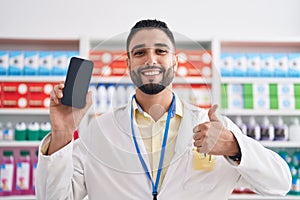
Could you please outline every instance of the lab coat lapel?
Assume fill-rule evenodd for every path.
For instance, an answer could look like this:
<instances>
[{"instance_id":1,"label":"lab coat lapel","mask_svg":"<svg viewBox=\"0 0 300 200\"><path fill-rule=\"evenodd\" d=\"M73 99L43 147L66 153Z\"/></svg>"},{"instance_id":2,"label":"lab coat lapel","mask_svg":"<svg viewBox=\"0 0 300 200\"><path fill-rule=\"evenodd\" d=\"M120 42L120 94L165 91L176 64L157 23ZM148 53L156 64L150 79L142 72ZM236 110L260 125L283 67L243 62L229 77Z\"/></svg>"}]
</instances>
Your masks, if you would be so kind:
<instances>
[{"instance_id":1,"label":"lab coat lapel","mask_svg":"<svg viewBox=\"0 0 300 200\"><path fill-rule=\"evenodd\" d=\"M142 138L137 124L135 119L133 119L134 131L137 140L138 146L139 144L140 151L145 162L149 171L151 168L148 155L146 150L145 145ZM132 145L135 150L135 147L134 142L132 137L131 120L130 116L131 114L131 105L132 101L129 101L129 102L126 108L126 117L119 119L121 124L130 136L131 140L132 143L128 145Z\"/></svg>"},{"instance_id":2,"label":"lab coat lapel","mask_svg":"<svg viewBox=\"0 0 300 200\"><path fill-rule=\"evenodd\" d=\"M162 192L166 186L171 179L179 164L188 152L189 150L193 148L193 131L192 131L198 116L195 111L194 112L192 107L192 111L190 106L184 103L183 118L182 117L181 123L179 127L177 139L175 147L175 154L170 165L168 169L161 188Z\"/></svg>"}]
</instances>

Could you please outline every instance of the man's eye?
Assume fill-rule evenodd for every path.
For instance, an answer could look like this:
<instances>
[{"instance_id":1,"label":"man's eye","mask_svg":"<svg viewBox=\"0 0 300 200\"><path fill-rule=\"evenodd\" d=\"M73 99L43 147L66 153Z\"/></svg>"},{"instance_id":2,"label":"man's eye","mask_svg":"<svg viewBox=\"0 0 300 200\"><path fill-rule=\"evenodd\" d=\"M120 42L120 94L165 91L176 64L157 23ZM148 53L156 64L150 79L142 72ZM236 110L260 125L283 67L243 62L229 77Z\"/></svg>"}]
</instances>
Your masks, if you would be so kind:
<instances>
[{"instance_id":1,"label":"man's eye","mask_svg":"<svg viewBox=\"0 0 300 200\"><path fill-rule=\"evenodd\" d=\"M134 51L133 54L135 56L140 56L144 55L144 51Z\"/></svg>"},{"instance_id":2,"label":"man's eye","mask_svg":"<svg viewBox=\"0 0 300 200\"><path fill-rule=\"evenodd\" d=\"M162 49L158 49L155 51L159 54L166 54L167 52L167 50Z\"/></svg>"}]
</instances>

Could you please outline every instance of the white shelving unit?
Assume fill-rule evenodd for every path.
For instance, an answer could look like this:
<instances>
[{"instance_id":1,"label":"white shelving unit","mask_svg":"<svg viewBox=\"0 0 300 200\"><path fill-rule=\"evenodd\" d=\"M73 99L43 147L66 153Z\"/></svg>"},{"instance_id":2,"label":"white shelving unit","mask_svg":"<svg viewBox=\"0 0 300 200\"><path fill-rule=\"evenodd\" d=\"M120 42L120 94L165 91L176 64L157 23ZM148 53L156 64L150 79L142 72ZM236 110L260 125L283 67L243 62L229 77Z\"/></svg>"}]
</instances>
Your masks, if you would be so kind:
<instances>
[{"instance_id":1,"label":"white shelving unit","mask_svg":"<svg viewBox=\"0 0 300 200\"><path fill-rule=\"evenodd\" d=\"M176 77L173 83L184 84L207 84L211 85L212 91L212 103L218 103L220 106L221 83L235 84L246 83L300 83L300 78L252 78L247 77L239 78L225 78L220 76L219 68L220 60L220 55L224 52L238 53L239 52L256 52L260 53L273 52L300 52L300 38L257 38L253 39L245 38L234 38L230 39L220 38L208 38L195 42L179 40L176 47L188 49L206 48L212 51L213 61L213 67L212 78L187 77L189 78ZM89 51L101 49L114 50L124 49L125 45L124 36L120 36L108 40L104 40L100 38L82 37L57 37L49 38L44 37L4 38L0 38L0 50L78 50L83 58L88 58ZM29 122L37 119L45 121L49 119L49 109L26 109L10 108L8 109L0 108L0 121L25 121ZM221 110L221 113L230 116L240 115L243 116L266 116L276 116L280 115L285 117L294 116L300 116L300 110L250 110L240 109L236 110L229 109L225 110ZM25 82L57 82L64 81L65 77L55 77L51 76L43 77L34 76L22 77L18 76L14 77L4 76L0 76L1 82L12 82L16 81ZM229 198L233 200L250 200L259 199L270 200L275 199L279 200L300 199L300 196L272 197L266 197L257 195L239 194L234 194ZM94 83L131 83L130 77L126 76L107 77L103 76L93 76L91 82ZM300 143L287 141L288 142L274 141L267 142L263 140L262 145L271 148L300 148ZM33 146L35 147L39 145L39 141L35 142L26 141L28 142L0 142L0 147L17 147L24 146L29 147ZM35 199L35 196L10 196L8 197L0 197L0 199ZM83 130L88 121L88 117L84 117L79 130Z\"/></svg>"},{"instance_id":2,"label":"white shelving unit","mask_svg":"<svg viewBox=\"0 0 300 200\"><path fill-rule=\"evenodd\" d=\"M230 196L229 200L299 200L300 198L300 196L298 196L288 195L283 197L273 196L265 196L253 194L234 194Z\"/></svg>"}]
</instances>

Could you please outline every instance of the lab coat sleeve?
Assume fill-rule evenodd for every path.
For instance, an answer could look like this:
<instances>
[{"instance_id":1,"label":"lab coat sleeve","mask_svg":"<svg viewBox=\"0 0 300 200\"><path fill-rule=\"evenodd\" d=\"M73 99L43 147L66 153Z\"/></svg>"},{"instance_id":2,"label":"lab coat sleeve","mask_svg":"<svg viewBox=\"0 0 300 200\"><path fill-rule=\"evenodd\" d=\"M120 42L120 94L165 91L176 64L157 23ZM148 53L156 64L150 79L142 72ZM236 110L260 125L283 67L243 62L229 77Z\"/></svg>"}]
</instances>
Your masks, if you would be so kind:
<instances>
[{"instance_id":1,"label":"lab coat sleeve","mask_svg":"<svg viewBox=\"0 0 300 200\"><path fill-rule=\"evenodd\" d=\"M84 152L84 147L80 143L79 139L74 142L73 140L67 145L50 156L42 154L43 145L47 145L46 142L51 137L50 133L41 143L39 150L39 157L36 175L36 193L37 199L46 200L54 200L67 199L71 200L82 199L87 195L85 184L84 182L83 165L85 157Z\"/></svg>"},{"instance_id":2,"label":"lab coat sleeve","mask_svg":"<svg viewBox=\"0 0 300 200\"><path fill-rule=\"evenodd\" d=\"M264 195L285 195L290 190L291 184L291 174L289 168L287 164L278 154L273 151L266 148L259 142L243 134L237 126L231 121L227 118L225 118L226 123L229 130L233 133L237 140L239 144L241 151L242 156L240 164L236 165L232 164L241 175L241 182L247 182L255 192Z\"/></svg>"}]
</instances>

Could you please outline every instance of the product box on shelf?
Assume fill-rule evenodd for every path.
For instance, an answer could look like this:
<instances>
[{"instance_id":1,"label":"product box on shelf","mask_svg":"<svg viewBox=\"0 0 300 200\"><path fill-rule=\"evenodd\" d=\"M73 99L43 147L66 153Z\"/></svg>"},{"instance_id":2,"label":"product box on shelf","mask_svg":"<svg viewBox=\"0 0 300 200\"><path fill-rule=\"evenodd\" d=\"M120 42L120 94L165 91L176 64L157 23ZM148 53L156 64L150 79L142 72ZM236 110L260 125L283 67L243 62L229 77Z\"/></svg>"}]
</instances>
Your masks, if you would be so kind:
<instances>
[{"instance_id":1,"label":"product box on shelf","mask_svg":"<svg viewBox=\"0 0 300 200\"><path fill-rule=\"evenodd\" d=\"M177 75L184 77L189 76L194 76L211 77L212 75L212 55L211 51L205 50L179 50L177 51L178 59L178 64Z\"/></svg>"},{"instance_id":2,"label":"product box on shelf","mask_svg":"<svg viewBox=\"0 0 300 200\"><path fill-rule=\"evenodd\" d=\"M260 55L261 57L261 66L260 71L261 71L260 73L262 77L273 77L274 75L274 59L272 54L270 53L264 53Z\"/></svg>"},{"instance_id":3,"label":"product box on shelf","mask_svg":"<svg viewBox=\"0 0 300 200\"><path fill-rule=\"evenodd\" d=\"M50 93L53 88L54 84L55 83L35 83L31 82L33 83L28 83L28 87L29 91L28 100L29 107L44 108L46 108L50 106Z\"/></svg>"},{"instance_id":4,"label":"product box on shelf","mask_svg":"<svg viewBox=\"0 0 300 200\"><path fill-rule=\"evenodd\" d=\"M181 99L186 101L199 107L204 108L210 108L212 100L211 87L210 85L202 84L190 84L192 85L186 84L173 84L173 88L176 93Z\"/></svg>"},{"instance_id":5,"label":"product box on shelf","mask_svg":"<svg viewBox=\"0 0 300 200\"><path fill-rule=\"evenodd\" d=\"M233 54L233 71L232 75L236 77L243 77L247 76L247 59L246 54L242 53L237 53Z\"/></svg>"},{"instance_id":6,"label":"product box on shelf","mask_svg":"<svg viewBox=\"0 0 300 200\"><path fill-rule=\"evenodd\" d=\"M65 75L67 73L68 61L68 56L67 52L63 51L57 51L53 52L53 62L52 75L59 75L57 76Z\"/></svg>"},{"instance_id":7,"label":"product box on shelf","mask_svg":"<svg viewBox=\"0 0 300 200\"><path fill-rule=\"evenodd\" d=\"M292 53L288 54L288 73L289 77L300 77L300 53Z\"/></svg>"},{"instance_id":8,"label":"product box on shelf","mask_svg":"<svg viewBox=\"0 0 300 200\"><path fill-rule=\"evenodd\" d=\"M95 51L90 51L89 55L89 59L93 61L94 62L94 66L93 75L112 76L122 76L127 75L126 52L124 51L114 51L99 50Z\"/></svg>"},{"instance_id":9,"label":"product box on shelf","mask_svg":"<svg viewBox=\"0 0 300 200\"><path fill-rule=\"evenodd\" d=\"M50 93L56 83L54 82L4 82L0 84L0 93L1 99L0 104L0 108L45 108L49 107L50 103Z\"/></svg>"},{"instance_id":10,"label":"product box on shelf","mask_svg":"<svg viewBox=\"0 0 300 200\"><path fill-rule=\"evenodd\" d=\"M259 77L261 72L261 62L260 55L257 53L249 53L246 55L247 61L247 76L254 77Z\"/></svg>"},{"instance_id":11,"label":"product box on shelf","mask_svg":"<svg viewBox=\"0 0 300 200\"><path fill-rule=\"evenodd\" d=\"M8 74L13 76L16 75L23 75L24 63L24 52L22 51L10 51L9 54L9 69Z\"/></svg>"},{"instance_id":12,"label":"product box on shelf","mask_svg":"<svg viewBox=\"0 0 300 200\"><path fill-rule=\"evenodd\" d=\"M274 76L277 77L287 77L288 73L288 59L287 54L283 53L277 53L275 54L274 55Z\"/></svg>"},{"instance_id":13,"label":"product box on shelf","mask_svg":"<svg viewBox=\"0 0 300 200\"><path fill-rule=\"evenodd\" d=\"M0 75L8 75L9 63L9 52L7 51L0 51Z\"/></svg>"},{"instance_id":14,"label":"product box on shelf","mask_svg":"<svg viewBox=\"0 0 300 200\"><path fill-rule=\"evenodd\" d=\"M29 76L38 75L39 59L39 57L38 52L34 51L26 51L24 54L24 70L23 74Z\"/></svg>"},{"instance_id":15,"label":"product box on shelf","mask_svg":"<svg viewBox=\"0 0 300 200\"><path fill-rule=\"evenodd\" d=\"M40 51L39 54L39 65L38 74L41 75L51 75L53 66L53 57L52 52L48 51Z\"/></svg>"},{"instance_id":16,"label":"product box on shelf","mask_svg":"<svg viewBox=\"0 0 300 200\"><path fill-rule=\"evenodd\" d=\"M28 87L25 83L17 82L3 82L2 87L2 103L3 107L20 108L24 108L28 107L28 100L27 96L28 92Z\"/></svg>"}]
</instances>

